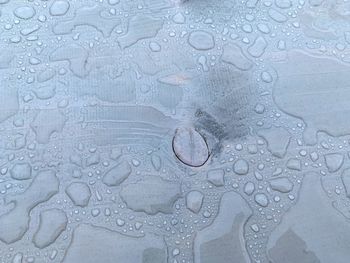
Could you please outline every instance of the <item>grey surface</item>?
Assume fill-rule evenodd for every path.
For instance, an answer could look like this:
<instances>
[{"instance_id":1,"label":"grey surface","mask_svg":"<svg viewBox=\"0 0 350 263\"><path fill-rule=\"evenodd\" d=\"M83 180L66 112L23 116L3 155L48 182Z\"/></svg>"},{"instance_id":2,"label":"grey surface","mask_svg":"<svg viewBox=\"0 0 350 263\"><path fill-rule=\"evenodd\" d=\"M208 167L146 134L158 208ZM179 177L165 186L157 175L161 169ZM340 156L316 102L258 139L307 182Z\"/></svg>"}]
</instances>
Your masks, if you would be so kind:
<instances>
[{"instance_id":1,"label":"grey surface","mask_svg":"<svg viewBox=\"0 0 350 263\"><path fill-rule=\"evenodd\" d=\"M350 98L350 5L346 1L300 0L219 0L0 0L0 262L24 263L36 262L93 263L190 263L347 263L350 257L350 174L349 170Z\"/></svg>"}]
</instances>

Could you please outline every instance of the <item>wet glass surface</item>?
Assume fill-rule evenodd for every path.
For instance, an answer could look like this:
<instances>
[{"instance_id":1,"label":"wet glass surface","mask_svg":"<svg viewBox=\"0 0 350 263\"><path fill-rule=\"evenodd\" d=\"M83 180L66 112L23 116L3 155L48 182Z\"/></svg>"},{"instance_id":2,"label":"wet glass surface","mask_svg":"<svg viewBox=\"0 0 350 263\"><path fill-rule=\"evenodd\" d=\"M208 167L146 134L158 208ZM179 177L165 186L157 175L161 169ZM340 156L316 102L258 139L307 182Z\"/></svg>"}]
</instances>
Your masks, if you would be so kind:
<instances>
[{"instance_id":1,"label":"wet glass surface","mask_svg":"<svg viewBox=\"0 0 350 263\"><path fill-rule=\"evenodd\" d=\"M0 0L0 262L23 263L61 262L66 263L191 263L348 263L350 256L350 172L349 168L350 98L350 28L350 6L347 1L319 0L186 0Z\"/></svg>"}]
</instances>

